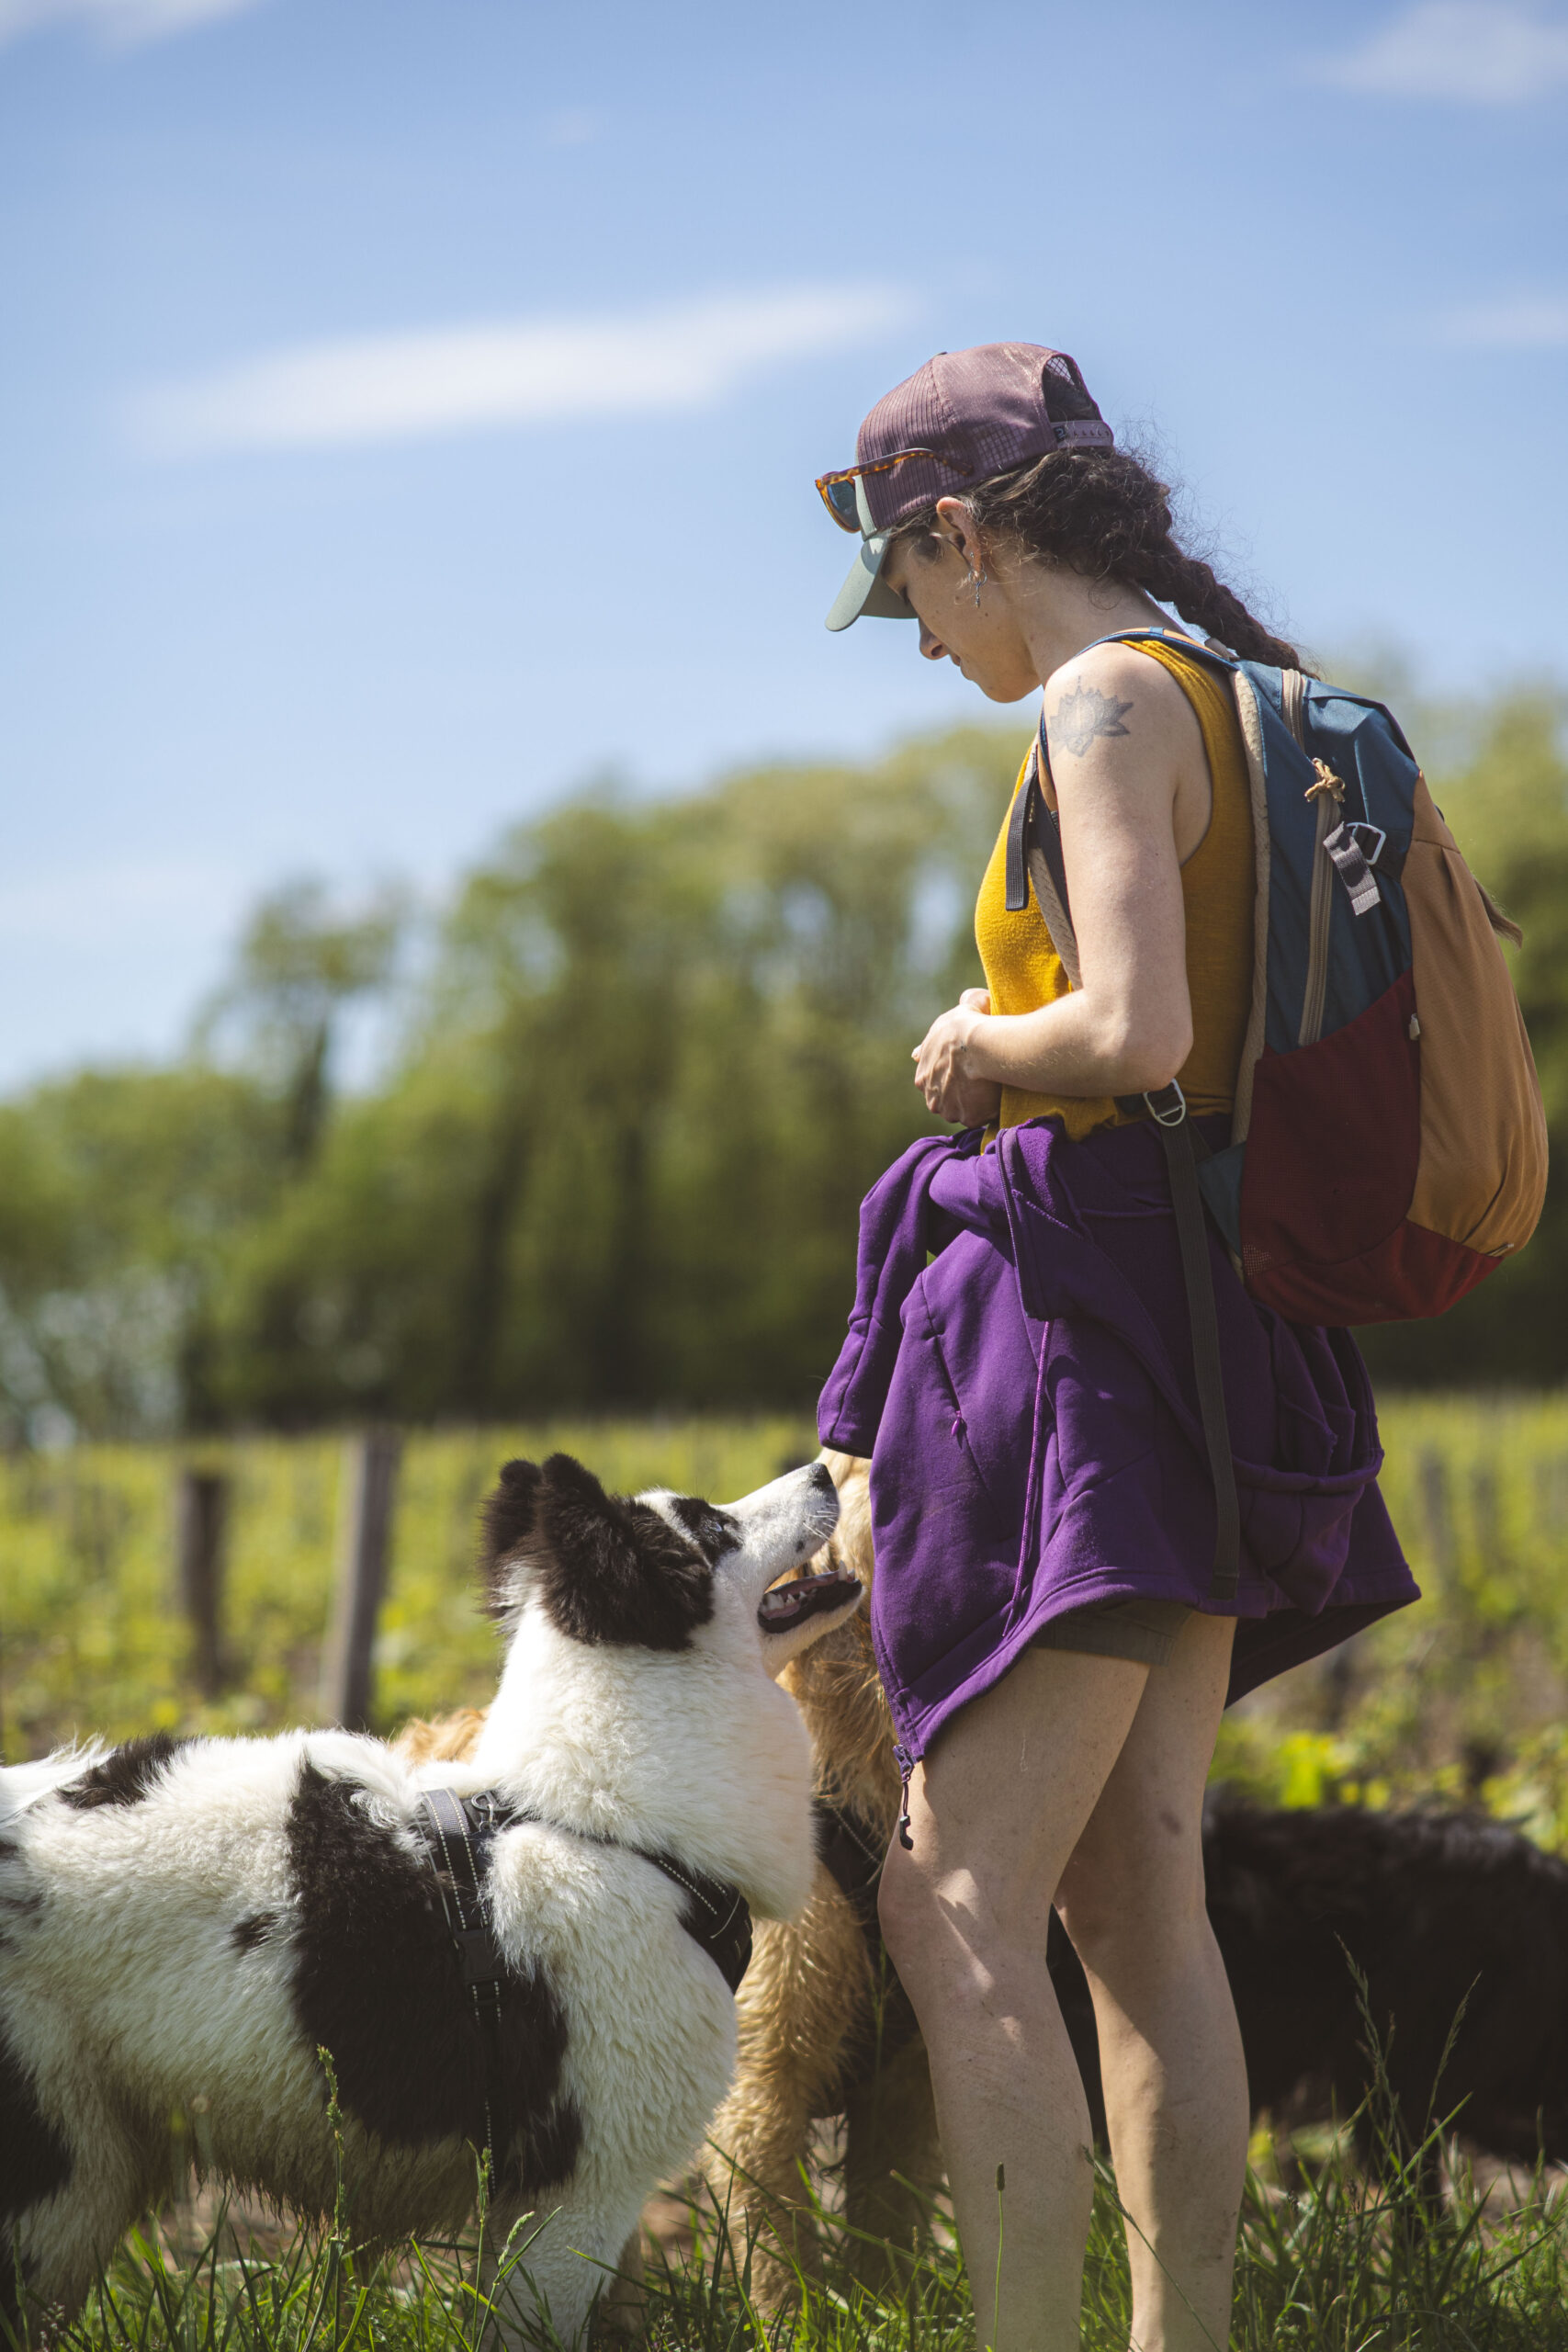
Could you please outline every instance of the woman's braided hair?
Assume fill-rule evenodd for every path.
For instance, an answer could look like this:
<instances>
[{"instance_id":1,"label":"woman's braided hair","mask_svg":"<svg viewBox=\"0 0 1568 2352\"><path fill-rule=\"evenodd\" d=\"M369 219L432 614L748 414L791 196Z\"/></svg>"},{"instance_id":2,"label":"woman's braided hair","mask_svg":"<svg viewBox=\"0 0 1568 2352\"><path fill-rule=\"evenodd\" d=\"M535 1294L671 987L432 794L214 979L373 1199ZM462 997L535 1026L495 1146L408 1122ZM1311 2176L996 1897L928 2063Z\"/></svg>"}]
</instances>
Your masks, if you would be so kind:
<instances>
[{"instance_id":1,"label":"woman's braided hair","mask_svg":"<svg viewBox=\"0 0 1568 2352\"><path fill-rule=\"evenodd\" d=\"M1065 447L959 492L983 535L1008 538L1032 555L1065 565L1094 582L1113 579L1139 587L1241 657L1292 669L1303 666L1295 648L1267 631L1205 561L1184 551L1174 538L1169 491L1135 456L1116 447ZM1045 382L1051 421L1099 416L1093 401L1073 383L1052 375ZM918 545L938 536L935 502L897 526L892 537Z\"/></svg>"}]
</instances>

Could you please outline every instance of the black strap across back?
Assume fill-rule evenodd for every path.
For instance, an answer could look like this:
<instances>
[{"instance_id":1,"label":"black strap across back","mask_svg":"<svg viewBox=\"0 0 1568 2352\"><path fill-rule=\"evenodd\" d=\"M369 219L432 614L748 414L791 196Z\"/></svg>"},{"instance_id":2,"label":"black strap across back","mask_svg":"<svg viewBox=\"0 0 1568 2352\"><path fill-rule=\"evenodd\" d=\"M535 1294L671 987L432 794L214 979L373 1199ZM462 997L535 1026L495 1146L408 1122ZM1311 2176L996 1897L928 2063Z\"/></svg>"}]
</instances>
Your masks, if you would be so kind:
<instances>
[{"instance_id":1,"label":"black strap across back","mask_svg":"<svg viewBox=\"0 0 1568 2352\"><path fill-rule=\"evenodd\" d=\"M500 2030L508 1970L495 1937L484 1886L494 1837L510 1827L547 1818L527 1808L512 1805L493 1790L463 1798L446 1788L423 1791L415 1821L429 1852L451 1938L460 1960L463 1984L476 2020L484 2060L486 2145L492 2186L497 2177L498 2152L510 2143L511 2120L505 2106ZM750 1908L737 1888L695 1871L668 1853L622 1846L656 1868L683 1891L681 1927L718 1968L732 1994L739 1989L751 1955L753 1937ZM573 1829L569 1834L603 1846L620 1843Z\"/></svg>"},{"instance_id":2,"label":"black strap across back","mask_svg":"<svg viewBox=\"0 0 1568 2352\"><path fill-rule=\"evenodd\" d=\"M1180 1087L1175 1081L1155 1093L1116 1098L1119 1112L1155 1122L1164 1154L1174 1209L1192 1340L1195 1384L1217 1508L1216 1543L1210 1592L1216 1600L1235 1600L1239 1580L1240 1508L1228 1429L1206 1212L1198 1179L1198 1166L1209 1150L1190 1116ZM1059 823L1042 786L1051 774L1043 715L1029 774L1010 814L1006 859L1006 908L1020 912L1029 906L1029 881L1058 956L1076 981L1077 960Z\"/></svg>"}]
</instances>

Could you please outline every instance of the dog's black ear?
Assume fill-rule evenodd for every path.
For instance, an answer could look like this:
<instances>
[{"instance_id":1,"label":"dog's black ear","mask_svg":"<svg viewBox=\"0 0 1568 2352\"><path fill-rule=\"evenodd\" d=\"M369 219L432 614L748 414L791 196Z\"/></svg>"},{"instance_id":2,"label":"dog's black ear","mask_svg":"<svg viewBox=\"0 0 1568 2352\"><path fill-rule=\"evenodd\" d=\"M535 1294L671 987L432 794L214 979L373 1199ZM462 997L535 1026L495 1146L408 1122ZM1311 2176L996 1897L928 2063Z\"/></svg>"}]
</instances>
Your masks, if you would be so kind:
<instances>
[{"instance_id":1,"label":"dog's black ear","mask_svg":"<svg viewBox=\"0 0 1568 2352\"><path fill-rule=\"evenodd\" d=\"M649 1504L607 1495L598 1480L570 1455L556 1454L546 1463L538 1502L539 1533L536 1573L544 1605L560 1632L587 1644L617 1644L672 1652L689 1647L693 1632L710 1619L713 1610L712 1568L697 1549Z\"/></svg>"},{"instance_id":2,"label":"dog's black ear","mask_svg":"<svg viewBox=\"0 0 1568 2352\"><path fill-rule=\"evenodd\" d=\"M504 1616L513 1601L504 1564L535 1534L537 1524L537 1498L544 1476L536 1464L515 1458L502 1467L499 1483L482 1506L480 1516L482 1539L479 1566L486 1590L487 1606L492 1615Z\"/></svg>"}]
</instances>

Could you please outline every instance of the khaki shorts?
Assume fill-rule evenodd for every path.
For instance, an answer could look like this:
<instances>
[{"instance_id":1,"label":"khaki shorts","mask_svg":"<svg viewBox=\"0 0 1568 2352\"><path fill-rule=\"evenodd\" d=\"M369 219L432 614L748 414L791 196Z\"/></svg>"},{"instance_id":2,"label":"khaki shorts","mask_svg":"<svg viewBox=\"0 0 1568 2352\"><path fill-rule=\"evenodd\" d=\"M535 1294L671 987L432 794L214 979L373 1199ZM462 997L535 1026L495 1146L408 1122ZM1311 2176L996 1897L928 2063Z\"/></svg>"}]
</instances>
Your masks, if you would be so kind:
<instances>
[{"instance_id":1,"label":"khaki shorts","mask_svg":"<svg viewBox=\"0 0 1568 2352\"><path fill-rule=\"evenodd\" d=\"M1055 1619L1032 1638L1032 1645L1122 1658L1153 1666L1168 1664L1176 1638L1193 1611L1189 1604L1170 1600L1133 1598L1084 1607Z\"/></svg>"}]
</instances>

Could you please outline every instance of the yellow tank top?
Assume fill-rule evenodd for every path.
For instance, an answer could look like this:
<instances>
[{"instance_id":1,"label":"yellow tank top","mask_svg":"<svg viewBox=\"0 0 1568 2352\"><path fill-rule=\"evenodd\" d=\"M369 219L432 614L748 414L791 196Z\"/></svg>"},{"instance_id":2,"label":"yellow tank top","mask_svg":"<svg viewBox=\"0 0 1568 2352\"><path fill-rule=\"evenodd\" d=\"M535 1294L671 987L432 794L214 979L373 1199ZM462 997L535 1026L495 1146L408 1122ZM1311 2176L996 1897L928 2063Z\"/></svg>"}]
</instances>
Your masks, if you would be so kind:
<instances>
[{"instance_id":1,"label":"yellow tank top","mask_svg":"<svg viewBox=\"0 0 1568 2352\"><path fill-rule=\"evenodd\" d=\"M1255 865L1250 796L1239 723L1224 684L1206 665L1168 641L1142 640L1134 649L1160 662L1180 684L1199 719L1211 778L1213 812L1203 839L1180 869L1186 931L1186 965L1192 1012L1194 1044L1178 1077L1194 1114L1229 1114L1249 1011L1254 952ZM1030 888L1027 909L1010 914L1006 903L1007 816L979 888L975 933L994 1012L1004 1014L1026 1013L1067 993L1070 986ZM1058 1115L1073 1140L1122 1119L1111 1098L1054 1097L1006 1087L998 1125L1005 1126L1046 1114ZM1029 763L1026 756L1013 793L1022 788Z\"/></svg>"}]
</instances>

